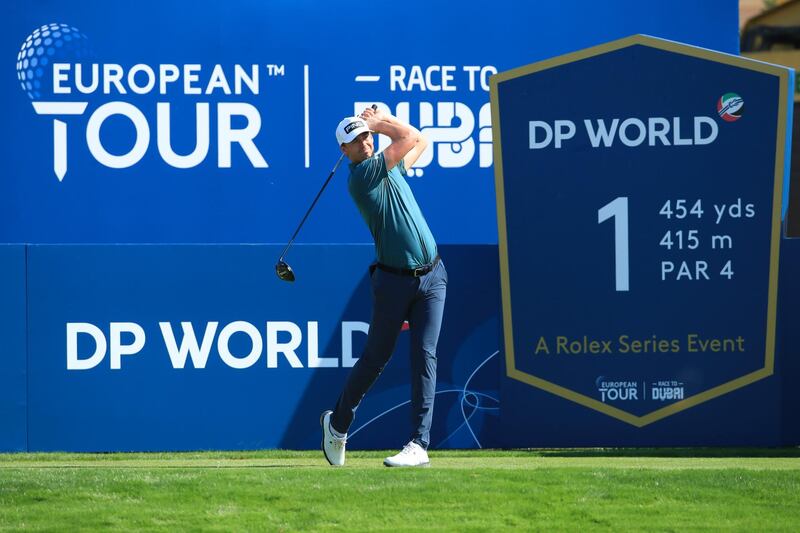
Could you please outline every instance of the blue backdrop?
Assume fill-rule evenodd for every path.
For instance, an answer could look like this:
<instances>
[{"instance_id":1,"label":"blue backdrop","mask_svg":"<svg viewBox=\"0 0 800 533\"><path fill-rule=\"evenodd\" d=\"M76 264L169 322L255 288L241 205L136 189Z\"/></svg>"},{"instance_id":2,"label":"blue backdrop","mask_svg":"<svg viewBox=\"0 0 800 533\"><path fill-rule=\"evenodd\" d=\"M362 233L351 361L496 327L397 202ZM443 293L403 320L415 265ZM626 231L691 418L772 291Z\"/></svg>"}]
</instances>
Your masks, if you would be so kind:
<instances>
[{"instance_id":1,"label":"blue backdrop","mask_svg":"<svg viewBox=\"0 0 800 533\"><path fill-rule=\"evenodd\" d=\"M345 191L346 169L341 169L307 222L288 258L299 278L293 286L276 280L273 262L339 156L332 131L340 118L374 102L415 125L433 142L409 181L437 240L449 272L448 300L439 353L439 384L432 436L432 447L754 443L774 444L798 442L796 381L800 367L783 354L800 345L793 325L798 283L782 278L775 376L641 429L505 377L488 77L494 73L641 32L733 54L738 52L738 3L733 0L640 2L636 0L544 2L375 2L361 8L314 1L144 2L134 5L94 1L9 3L0 8L0 49L7 59L1 79L0 243L0 280L0 426L0 450L162 450L319 447L318 415L335 401L350 364L362 349L371 306L365 268L373 258L371 237ZM402 333L394 359L359 411L349 439L353 448L395 448L407 438L407 340ZM609 74L601 67L574 74L574 107L593 112L613 103L594 94ZM562 223L533 219L567 236L579 230L573 186L561 181ZM782 276L800 260L796 243L783 242ZM582 251L574 247L575 263L563 265L565 274L576 270ZM193 331L197 345L190 350L185 331ZM618 100L640 96L620 91ZM657 83L673 84L667 73Z\"/></svg>"},{"instance_id":2,"label":"blue backdrop","mask_svg":"<svg viewBox=\"0 0 800 533\"><path fill-rule=\"evenodd\" d=\"M732 53L738 52L738 21L736 0L697 2L691 0L529 3L504 0L490 4L469 0L455 4L440 1L374 2L362 7L315 1L156 2L147 0L134 5L103 1L6 3L0 10L0 49L7 61L0 84L2 114L0 156L6 165L0 176L0 243L200 243L285 242L339 155L333 131L340 118L375 102L422 129L432 142L410 182L440 243L496 243L488 80L492 73L636 33L646 33ZM363 222L350 204L341 171L300 235L300 242L372 242ZM182 157L194 152L199 130L208 144L186 168L174 168L160 155L158 131L171 150ZM34 109L31 102L84 103L78 114ZM224 131L248 128L258 131L239 135L248 141L230 143L229 158L222 155ZM236 92L236 66L259 83L256 91L242 79ZM63 146L64 175L58 180L54 148ZM65 140L54 143L55 119L63 123ZM597 79L585 78L576 81L589 92ZM53 66L59 63L58 91L54 92ZM114 159L133 151L129 161ZM138 138L143 152L134 151ZM160 103L166 113L157 118Z\"/></svg>"}]
</instances>

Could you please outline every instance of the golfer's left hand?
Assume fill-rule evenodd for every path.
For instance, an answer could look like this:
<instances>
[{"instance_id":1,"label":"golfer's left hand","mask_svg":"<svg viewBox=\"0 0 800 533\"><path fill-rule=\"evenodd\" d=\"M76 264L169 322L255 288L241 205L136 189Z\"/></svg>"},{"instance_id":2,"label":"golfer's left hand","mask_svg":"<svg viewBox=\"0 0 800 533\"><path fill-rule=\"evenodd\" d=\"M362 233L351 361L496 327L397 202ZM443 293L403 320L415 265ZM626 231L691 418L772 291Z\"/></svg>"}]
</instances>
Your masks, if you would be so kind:
<instances>
[{"instance_id":1,"label":"golfer's left hand","mask_svg":"<svg viewBox=\"0 0 800 533\"><path fill-rule=\"evenodd\" d=\"M385 120L386 116L385 112L379 109L374 109L369 107L362 112L360 116L365 119L368 123L372 120L377 122Z\"/></svg>"}]
</instances>

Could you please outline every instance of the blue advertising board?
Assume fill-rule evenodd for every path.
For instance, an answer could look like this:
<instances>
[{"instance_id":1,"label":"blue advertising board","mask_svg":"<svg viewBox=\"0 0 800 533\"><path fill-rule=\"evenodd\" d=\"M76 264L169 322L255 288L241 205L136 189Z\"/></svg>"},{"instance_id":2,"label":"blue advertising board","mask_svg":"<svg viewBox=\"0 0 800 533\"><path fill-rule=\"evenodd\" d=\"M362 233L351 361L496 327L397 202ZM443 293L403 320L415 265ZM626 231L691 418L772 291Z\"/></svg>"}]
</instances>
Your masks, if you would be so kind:
<instances>
[{"instance_id":1,"label":"blue advertising board","mask_svg":"<svg viewBox=\"0 0 800 533\"><path fill-rule=\"evenodd\" d=\"M0 428L0 451L23 451L27 449L27 361L26 270L26 247L19 245L0 245L0 337L2 344L0 351Z\"/></svg>"},{"instance_id":2,"label":"blue advertising board","mask_svg":"<svg viewBox=\"0 0 800 533\"><path fill-rule=\"evenodd\" d=\"M797 265L800 265L800 239L783 239L781 245L781 265L779 285L778 340L778 352L781 356L776 359L775 373L780 376L780 388L782 412L782 422L781 443L800 443L800 389L796 386L800 378L800 358L796 355L800 346L800 330L797 326L798 308L797 302L800 301L800 278L797 274Z\"/></svg>"},{"instance_id":3,"label":"blue advertising board","mask_svg":"<svg viewBox=\"0 0 800 533\"><path fill-rule=\"evenodd\" d=\"M776 324L782 195L788 174L787 156L793 77L792 70L650 37L635 36L505 72L491 78L506 367L517 399L536 388L640 429L639 442L665 442L662 429L646 427L774 375L776 354ZM722 435L714 424L699 424L693 435L672 431L681 443L704 442ZM535 410L516 410L505 423L536 433ZM774 412L765 431L760 438L775 441L779 427ZM573 438L596 436L593 425L575 426ZM717 417L722 404L702 407L706 416ZM768 394L779 405L774 385L767 385ZM593 79L590 89L580 81Z\"/></svg>"},{"instance_id":4,"label":"blue advertising board","mask_svg":"<svg viewBox=\"0 0 800 533\"><path fill-rule=\"evenodd\" d=\"M31 451L185 450L204 449L318 448L320 440L319 414L334 405L349 370L362 351L370 322L371 302L367 267L373 255L372 245L300 245L291 252L298 281L292 284L279 281L271 268L279 246L125 245L33 245L28 254L29 328L28 375L28 446ZM439 376L431 442L433 447L468 448L497 444L499 416L499 297L494 246L444 246L441 252L448 266L450 290L438 352ZM349 441L357 448L395 448L407 442L410 431L408 333L401 333L395 355L359 410ZM472 267L492 274L477 285L470 273Z\"/></svg>"},{"instance_id":5,"label":"blue advertising board","mask_svg":"<svg viewBox=\"0 0 800 533\"><path fill-rule=\"evenodd\" d=\"M6 2L0 9L0 56L8 60L0 84L0 158L5 164L0 177L0 243L281 243L287 239L340 154L333 135L339 119L374 103L419 127L432 142L411 176L411 184L439 243L497 243L497 232L493 193L489 76L499 71L641 31L732 53L738 52L737 1L696 2L692 0L528 3L505 0L491 4L470 0L454 3L438 1L374 2L360 8L322 1L266 2L243 0L224 2L63 2ZM370 242L370 236L347 196L345 167L331 185L298 239L308 243ZM460 205L470 205L468 217L451 200L457 195Z\"/></svg>"}]
</instances>

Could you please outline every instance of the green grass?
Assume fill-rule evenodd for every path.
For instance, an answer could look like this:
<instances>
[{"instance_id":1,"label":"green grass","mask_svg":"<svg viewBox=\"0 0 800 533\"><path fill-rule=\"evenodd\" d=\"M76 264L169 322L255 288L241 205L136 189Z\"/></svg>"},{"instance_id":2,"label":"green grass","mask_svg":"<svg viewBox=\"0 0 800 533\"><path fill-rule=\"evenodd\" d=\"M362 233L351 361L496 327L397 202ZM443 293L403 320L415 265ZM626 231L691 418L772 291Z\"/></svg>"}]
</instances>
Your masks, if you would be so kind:
<instances>
[{"instance_id":1,"label":"green grass","mask_svg":"<svg viewBox=\"0 0 800 533\"><path fill-rule=\"evenodd\" d=\"M800 449L778 449L624 449L432 452L430 469L389 469L382 466L383 452L350 452L346 468L329 468L319 452L277 451L129 454L0 454L0 530L152 530L281 531L341 529L350 531L385 530L492 531L518 529L538 531L643 531L800 531Z\"/></svg>"}]
</instances>

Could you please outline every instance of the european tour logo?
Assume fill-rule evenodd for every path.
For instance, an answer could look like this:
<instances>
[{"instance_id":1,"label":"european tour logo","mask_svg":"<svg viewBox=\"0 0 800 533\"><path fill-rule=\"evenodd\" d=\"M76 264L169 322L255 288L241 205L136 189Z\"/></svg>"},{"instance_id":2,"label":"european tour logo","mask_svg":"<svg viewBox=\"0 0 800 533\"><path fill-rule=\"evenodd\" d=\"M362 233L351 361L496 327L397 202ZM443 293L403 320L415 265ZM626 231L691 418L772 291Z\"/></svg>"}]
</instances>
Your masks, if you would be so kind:
<instances>
[{"instance_id":1,"label":"european tour logo","mask_svg":"<svg viewBox=\"0 0 800 533\"><path fill-rule=\"evenodd\" d=\"M119 169L131 167L141 161L151 144L151 132L155 132L157 151L164 163L175 168L184 169L196 167L207 159L210 146L212 108L216 113L217 168L230 168L232 145L238 145L254 168L267 168L268 164L255 140L261 128L261 114L253 104L240 101L221 101L225 96L260 95L260 74L264 65L138 64L127 66L114 63L92 62L93 54L88 37L77 28L63 23L50 23L37 28L23 42L17 56L16 69L21 88L29 98L36 114L53 117L53 171L60 182L68 172L67 142L85 133L85 143L93 158L104 167ZM195 98L195 145L190 153L179 154L174 150L171 135L170 95ZM127 121L136 132L133 145L120 154L108 150L108 141L101 133L102 126L111 117ZM148 107L133 100L140 95L158 95L160 101ZM81 123L73 117L86 117L85 132L80 132ZM267 75L275 75L273 65L266 65Z\"/></svg>"}]
</instances>

